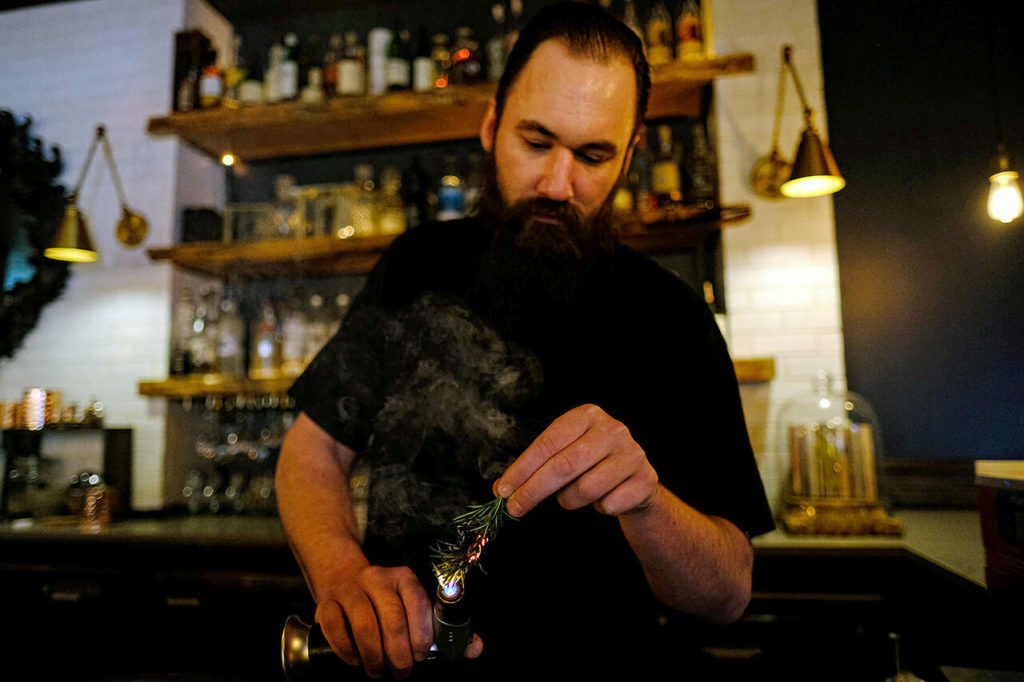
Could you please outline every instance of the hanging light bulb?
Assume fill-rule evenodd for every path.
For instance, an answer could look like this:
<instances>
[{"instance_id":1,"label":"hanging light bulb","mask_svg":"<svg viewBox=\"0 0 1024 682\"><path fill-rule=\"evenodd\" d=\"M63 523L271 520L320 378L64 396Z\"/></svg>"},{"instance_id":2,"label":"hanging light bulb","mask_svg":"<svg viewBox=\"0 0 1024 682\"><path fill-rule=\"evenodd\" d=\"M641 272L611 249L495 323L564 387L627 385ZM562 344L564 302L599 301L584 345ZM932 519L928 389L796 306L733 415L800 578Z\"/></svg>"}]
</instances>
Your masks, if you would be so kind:
<instances>
[{"instance_id":1,"label":"hanging light bulb","mask_svg":"<svg viewBox=\"0 0 1024 682\"><path fill-rule=\"evenodd\" d=\"M1000 171L990 177L991 184L988 199L987 210L990 217L1005 224L1015 221L1024 211L1024 199L1019 182L1019 177L1016 172L1009 170L1008 158L1005 153L1001 151L999 162Z\"/></svg>"}]
</instances>

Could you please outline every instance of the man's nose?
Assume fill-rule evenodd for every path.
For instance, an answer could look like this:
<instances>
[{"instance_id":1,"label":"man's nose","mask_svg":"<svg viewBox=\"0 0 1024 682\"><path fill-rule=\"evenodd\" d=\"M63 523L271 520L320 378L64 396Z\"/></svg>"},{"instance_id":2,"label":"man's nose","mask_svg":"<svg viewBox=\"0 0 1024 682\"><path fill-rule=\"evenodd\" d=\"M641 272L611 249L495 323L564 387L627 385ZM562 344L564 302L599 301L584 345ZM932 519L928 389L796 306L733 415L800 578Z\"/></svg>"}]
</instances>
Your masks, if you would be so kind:
<instances>
[{"instance_id":1,"label":"man's nose","mask_svg":"<svg viewBox=\"0 0 1024 682\"><path fill-rule=\"evenodd\" d=\"M571 150L565 149L554 149L546 158L542 176L536 190L543 196L556 201L568 201L574 197L572 178L573 168L573 156Z\"/></svg>"}]
</instances>

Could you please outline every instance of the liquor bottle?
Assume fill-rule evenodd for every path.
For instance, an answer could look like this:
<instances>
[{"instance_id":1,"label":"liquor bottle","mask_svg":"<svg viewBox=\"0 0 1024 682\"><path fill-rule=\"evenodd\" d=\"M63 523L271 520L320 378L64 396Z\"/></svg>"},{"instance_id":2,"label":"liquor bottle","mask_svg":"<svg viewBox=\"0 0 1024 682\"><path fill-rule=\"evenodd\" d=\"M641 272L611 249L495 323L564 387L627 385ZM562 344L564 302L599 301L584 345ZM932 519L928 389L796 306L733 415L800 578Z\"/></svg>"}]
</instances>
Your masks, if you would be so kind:
<instances>
[{"instance_id":1,"label":"liquor bottle","mask_svg":"<svg viewBox=\"0 0 1024 682\"><path fill-rule=\"evenodd\" d=\"M407 90L411 88L412 62L412 40L410 31L402 27L397 27L393 32L393 37L388 46L386 74L387 90L391 91L402 90Z\"/></svg>"},{"instance_id":2,"label":"liquor bottle","mask_svg":"<svg viewBox=\"0 0 1024 682\"><path fill-rule=\"evenodd\" d=\"M342 34L334 33L329 36L328 42L328 46L323 58L323 84L326 97L331 97L338 93L338 71L339 61L343 56L344 44Z\"/></svg>"},{"instance_id":3,"label":"liquor bottle","mask_svg":"<svg viewBox=\"0 0 1024 682\"><path fill-rule=\"evenodd\" d=\"M341 95L359 95L366 93L366 49L362 44L358 33L354 31L347 31L344 36L344 50L338 64L337 93Z\"/></svg>"},{"instance_id":4,"label":"liquor bottle","mask_svg":"<svg viewBox=\"0 0 1024 682\"><path fill-rule=\"evenodd\" d=\"M170 376L181 376L191 373L191 361L189 353L189 342L195 310L191 289L186 288L181 291L174 309L173 318L171 354L169 372Z\"/></svg>"},{"instance_id":5,"label":"liquor bottle","mask_svg":"<svg viewBox=\"0 0 1024 682\"><path fill-rule=\"evenodd\" d=\"M239 102L244 105L252 105L262 103L264 99L264 74L263 63L258 54L250 53L246 60L246 74L239 87Z\"/></svg>"},{"instance_id":6,"label":"liquor bottle","mask_svg":"<svg viewBox=\"0 0 1024 682\"><path fill-rule=\"evenodd\" d=\"M227 107L237 107L241 101L240 93L241 85L246 77L246 65L241 54L241 38L235 35L232 40L232 54L224 73L224 90L222 102Z\"/></svg>"},{"instance_id":7,"label":"liquor bottle","mask_svg":"<svg viewBox=\"0 0 1024 682\"><path fill-rule=\"evenodd\" d=\"M435 77L435 87L439 89L447 87L450 81L451 53L449 47L449 40L447 35L439 33L434 35L432 39L431 58L433 62Z\"/></svg>"},{"instance_id":8,"label":"liquor bottle","mask_svg":"<svg viewBox=\"0 0 1024 682\"><path fill-rule=\"evenodd\" d=\"M623 21L628 27L634 31L641 41L641 45L644 45L644 29L639 19L637 11L635 6L633 0L625 0Z\"/></svg>"},{"instance_id":9,"label":"liquor bottle","mask_svg":"<svg viewBox=\"0 0 1024 682\"><path fill-rule=\"evenodd\" d=\"M378 221L377 200L377 194L375 190L374 171L371 165L363 163L356 166L354 172L356 187L356 192L351 213L354 235L358 237L371 236L376 233Z\"/></svg>"},{"instance_id":10,"label":"liquor bottle","mask_svg":"<svg viewBox=\"0 0 1024 682\"><path fill-rule=\"evenodd\" d=\"M196 303L191 327L191 333L188 343L193 373L199 374L216 372L216 322L219 306L215 298L216 294L210 286L204 286Z\"/></svg>"},{"instance_id":11,"label":"liquor bottle","mask_svg":"<svg viewBox=\"0 0 1024 682\"><path fill-rule=\"evenodd\" d=\"M334 336L337 332L348 313L351 303L351 297L346 293L339 293L335 300L335 312L333 318L329 322L329 338Z\"/></svg>"},{"instance_id":12,"label":"liquor bottle","mask_svg":"<svg viewBox=\"0 0 1024 682\"><path fill-rule=\"evenodd\" d=\"M293 100L297 98L299 93L299 66L297 60L299 52L298 38L296 34L291 32L284 36L283 43L285 50L284 57L279 66L279 92L282 100Z\"/></svg>"},{"instance_id":13,"label":"liquor bottle","mask_svg":"<svg viewBox=\"0 0 1024 682\"><path fill-rule=\"evenodd\" d=\"M269 379L276 378L279 374L279 345L277 317L272 304L269 300L265 299L261 302L259 316L254 323L250 337L251 343L249 376L254 379Z\"/></svg>"},{"instance_id":14,"label":"liquor bottle","mask_svg":"<svg viewBox=\"0 0 1024 682\"><path fill-rule=\"evenodd\" d=\"M510 53L518 38L521 25L521 17L523 10L523 4L522 0L509 0L509 7L508 20L506 24L506 33L505 38L506 42L505 51L506 56Z\"/></svg>"},{"instance_id":15,"label":"liquor bottle","mask_svg":"<svg viewBox=\"0 0 1024 682\"><path fill-rule=\"evenodd\" d=\"M483 155L479 152L474 151L469 153L469 172L466 178L464 191L465 197L465 205L467 213L474 212L478 205L483 191L484 180L483 175Z\"/></svg>"},{"instance_id":16,"label":"liquor bottle","mask_svg":"<svg viewBox=\"0 0 1024 682\"><path fill-rule=\"evenodd\" d=\"M485 46L485 50L487 62L487 81L498 82L504 70L507 55L505 51L506 45L506 18L504 3L498 2L492 5L491 13L494 21L493 32Z\"/></svg>"},{"instance_id":17,"label":"liquor bottle","mask_svg":"<svg viewBox=\"0 0 1024 682\"><path fill-rule=\"evenodd\" d=\"M700 8L695 0L684 0L676 24L677 59L683 61L696 61L704 58L703 29L701 19Z\"/></svg>"},{"instance_id":18,"label":"liquor bottle","mask_svg":"<svg viewBox=\"0 0 1024 682\"><path fill-rule=\"evenodd\" d=\"M294 377L299 375L305 366L306 340L305 336L308 323L303 308L303 297L299 289L295 289L285 304L281 306L280 324L281 328L281 375L288 377Z\"/></svg>"},{"instance_id":19,"label":"liquor bottle","mask_svg":"<svg viewBox=\"0 0 1024 682\"><path fill-rule=\"evenodd\" d=\"M648 142L648 132L645 126L641 132L637 146L634 153L629 173L630 183L634 188L634 203L635 211L642 217L649 215L656 210L657 205L651 185L653 162L653 155Z\"/></svg>"},{"instance_id":20,"label":"liquor bottle","mask_svg":"<svg viewBox=\"0 0 1024 682\"><path fill-rule=\"evenodd\" d=\"M202 76L200 80L200 109L213 108L220 105L223 94L223 80L221 71L216 65L208 65L203 70Z\"/></svg>"},{"instance_id":21,"label":"liquor bottle","mask_svg":"<svg viewBox=\"0 0 1024 682\"><path fill-rule=\"evenodd\" d=\"M311 66L307 73L307 82L301 92L300 101L309 106L315 107L324 103L325 99L323 80L323 72L321 68L316 66Z\"/></svg>"},{"instance_id":22,"label":"liquor bottle","mask_svg":"<svg viewBox=\"0 0 1024 682\"><path fill-rule=\"evenodd\" d=\"M275 197L273 223L273 232L269 238L286 238L298 236L300 232L299 228L303 217L298 212L296 202L296 190L294 177L286 174L278 174L275 178Z\"/></svg>"},{"instance_id":23,"label":"liquor bottle","mask_svg":"<svg viewBox=\"0 0 1024 682\"><path fill-rule=\"evenodd\" d=\"M672 60L672 46L673 42L672 19L664 3L659 0L651 10L646 27L647 49L648 60L651 66L655 66L667 63Z\"/></svg>"},{"instance_id":24,"label":"liquor bottle","mask_svg":"<svg viewBox=\"0 0 1024 682\"><path fill-rule=\"evenodd\" d=\"M379 199L379 214L378 231L382 234L398 234L406 230L405 211L400 193L401 185L401 174L394 166L387 166L381 171L380 180L381 189Z\"/></svg>"},{"instance_id":25,"label":"liquor bottle","mask_svg":"<svg viewBox=\"0 0 1024 682\"><path fill-rule=\"evenodd\" d=\"M436 217L438 221L445 221L461 219L466 216L466 206L463 182L456 168L456 158L454 154L448 154L446 158L446 173L442 176L438 193L438 209Z\"/></svg>"},{"instance_id":26,"label":"liquor bottle","mask_svg":"<svg viewBox=\"0 0 1024 682\"><path fill-rule=\"evenodd\" d=\"M382 94L388 89L387 73L388 53L391 43L395 36L390 29L383 27L376 27L369 31L367 43L367 93L374 95Z\"/></svg>"},{"instance_id":27,"label":"liquor bottle","mask_svg":"<svg viewBox=\"0 0 1024 682\"><path fill-rule=\"evenodd\" d=\"M426 92L434 89L437 78L434 68L434 62L431 56L431 44L427 32L421 28L415 45L412 69L412 89L417 92Z\"/></svg>"},{"instance_id":28,"label":"liquor bottle","mask_svg":"<svg viewBox=\"0 0 1024 682\"><path fill-rule=\"evenodd\" d=\"M663 124L658 126L657 130L658 140L658 150L656 159L652 168L652 188L659 207L663 209L672 209L680 206L683 199L679 166L681 158L678 145L674 144L671 127Z\"/></svg>"},{"instance_id":29,"label":"liquor bottle","mask_svg":"<svg viewBox=\"0 0 1024 682\"><path fill-rule=\"evenodd\" d=\"M717 190L718 180L716 159L710 144L705 123L700 120L692 120L687 129L685 163L684 161L685 193L687 203L709 209L714 208L717 203Z\"/></svg>"},{"instance_id":30,"label":"liquor bottle","mask_svg":"<svg viewBox=\"0 0 1024 682\"><path fill-rule=\"evenodd\" d=\"M456 39L452 52L450 72L450 83L456 85L466 85L478 83L482 75L482 68L479 55L478 45L473 38L473 30L467 26L461 26L456 29Z\"/></svg>"},{"instance_id":31,"label":"liquor bottle","mask_svg":"<svg viewBox=\"0 0 1024 682\"><path fill-rule=\"evenodd\" d=\"M193 68L187 74L179 84L176 95L175 110L185 112L194 110L197 106L196 95L199 85L199 75L197 70Z\"/></svg>"},{"instance_id":32,"label":"liquor bottle","mask_svg":"<svg viewBox=\"0 0 1024 682\"><path fill-rule=\"evenodd\" d=\"M305 337L304 364L308 365L327 342L330 337L330 325L324 305L323 297L319 294L313 294L309 300L306 318L307 323Z\"/></svg>"},{"instance_id":33,"label":"liquor bottle","mask_svg":"<svg viewBox=\"0 0 1024 682\"><path fill-rule=\"evenodd\" d=\"M431 191L428 177L421 164L421 159L420 155L414 155L410 165L403 174L402 187L403 202L405 209L407 229L413 229L422 224L433 220L437 201L436 193Z\"/></svg>"},{"instance_id":34,"label":"liquor bottle","mask_svg":"<svg viewBox=\"0 0 1024 682\"><path fill-rule=\"evenodd\" d=\"M232 293L228 289L223 296L220 305L220 316L218 326L218 337L217 350L219 373L234 377L243 377L245 373L245 363L244 342L245 326L244 321L238 309L238 305Z\"/></svg>"},{"instance_id":35,"label":"liquor bottle","mask_svg":"<svg viewBox=\"0 0 1024 682\"><path fill-rule=\"evenodd\" d=\"M282 100L281 84L282 78L282 65L286 58L287 50L279 39L269 49L267 67L264 77L263 100L268 103L275 103Z\"/></svg>"}]
</instances>

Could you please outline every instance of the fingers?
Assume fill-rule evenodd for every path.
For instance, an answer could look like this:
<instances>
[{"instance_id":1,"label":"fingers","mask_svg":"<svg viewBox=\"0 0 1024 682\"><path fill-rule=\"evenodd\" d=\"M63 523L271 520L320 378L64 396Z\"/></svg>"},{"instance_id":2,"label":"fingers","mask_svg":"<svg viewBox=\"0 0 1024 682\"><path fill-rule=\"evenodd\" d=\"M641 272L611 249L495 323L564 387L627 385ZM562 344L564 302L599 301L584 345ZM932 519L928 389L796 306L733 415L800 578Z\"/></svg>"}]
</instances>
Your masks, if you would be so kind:
<instances>
[{"instance_id":1,"label":"fingers","mask_svg":"<svg viewBox=\"0 0 1024 682\"><path fill-rule=\"evenodd\" d=\"M349 665L362 665L369 677L380 678L386 665L397 678L409 676L416 660L424 660L432 642L431 606L425 591L409 568L389 568L369 566L354 580L330 599L323 599L317 609L317 619L334 652Z\"/></svg>"},{"instance_id":2,"label":"fingers","mask_svg":"<svg viewBox=\"0 0 1024 682\"><path fill-rule=\"evenodd\" d=\"M556 419L509 468L494 486L496 494L508 498L508 512L514 516L522 516L548 496L558 493L559 504L568 509L577 509L593 503L600 512L618 515L645 503L652 495L657 482L657 475L642 449L633 439L626 426L591 404L575 409Z\"/></svg>"},{"instance_id":3,"label":"fingers","mask_svg":"<svg viewBox=\"0 0 1024 682\"><path fill-rule=\"evenodd\" d=\"M467 646L464 656L465 658L470 659L476 658L481 655L483 648L483 643L480 637L474 633L471 641Z\"/></svg>"}]
</instances>

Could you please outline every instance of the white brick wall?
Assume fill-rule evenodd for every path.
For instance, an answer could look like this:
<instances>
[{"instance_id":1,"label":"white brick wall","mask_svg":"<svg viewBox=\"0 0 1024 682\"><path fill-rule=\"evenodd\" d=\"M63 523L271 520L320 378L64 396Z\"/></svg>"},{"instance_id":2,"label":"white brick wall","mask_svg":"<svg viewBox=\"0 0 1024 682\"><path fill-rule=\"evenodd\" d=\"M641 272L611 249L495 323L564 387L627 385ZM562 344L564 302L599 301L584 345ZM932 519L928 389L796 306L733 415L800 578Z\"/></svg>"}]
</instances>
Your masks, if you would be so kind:
<instances>
[{"instance_id":1,"label":"white brick wall","mask_svg":"<svg viewBox=\"0 0 1024 682\"><path fill-rule=\"evenodd\" d=\"M819 130L827 137L818 28L815 0L712 0L716 53L752 52L757 70L752 74L722 79L715 84L723 201L752 206L752 219L724 231L725 278L731 351L735 358L771 356L776 360L776 378L769 387L743 387L743 397L752 437L768 488L775 488L777 445L776 418L785 401L809 391L815 370L825 369L835 374L837 387L846 385L832 198L764 200L750 189L749 177L755 161L770 150L782 44L793 45L793 58ZM786 97L780 136L780 153L791 160L802 126L802 108L791 80L786 83Z\"/></svg>"},{"instance_id":2,"label":"white brick wall","mask_svg":"<svg viewBox=\"0 0 1024 682\"><path fill-rule=\"evenodd\" d=\"M105 124L129 204L148 218L150 234L141 247L130 251L117 243L113 230L121 211L110 175L99 149L81 193L81 206L88 218L102 258L96 264L76 264L63 296L48 307L14 359L0 362L0 400L19 399L25 386L43 386L64 392L65 400L82 403L94 397L104 401L108 425L133 427L134 472L133 495L137 508L160 507L165 433L165 403L138 396L138 380L166 376L171 282L171 268L149 262L144 249L174 241L178 200L176 193L180 144L169 138L153 138L146 133L146 120L169 109L174 32L186 26L186 14L220 29L216 15L195 0L83 0L0 13L0 107L34 118L33 132L48 145L60 145L66 165L61 180L69 190L76 182L96 125ZM206 178L215 188L219 175L206 173Z\"/></svg>"}]
</instances>

